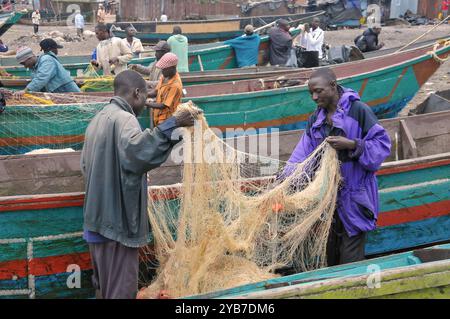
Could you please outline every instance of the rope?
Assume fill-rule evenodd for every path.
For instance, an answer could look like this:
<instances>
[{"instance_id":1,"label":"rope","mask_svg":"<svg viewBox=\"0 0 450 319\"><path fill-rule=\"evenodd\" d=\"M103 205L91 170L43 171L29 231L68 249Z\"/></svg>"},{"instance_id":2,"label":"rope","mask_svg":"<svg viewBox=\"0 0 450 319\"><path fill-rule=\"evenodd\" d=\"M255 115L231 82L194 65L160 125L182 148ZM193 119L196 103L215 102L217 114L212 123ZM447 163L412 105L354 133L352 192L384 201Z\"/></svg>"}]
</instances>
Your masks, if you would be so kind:
<instances>
[{"instance_id":1,"label":"rope","mask_svg":"<svg viewBox=\"0 0 450 319\"><path fill-rule=\"evenodd\" d=\"M446 55L448 56L445 58L441 58L437 55L437 51L441 46L446 47L446 46L450 46L450 40L439 40L434 46L432 51L427 52L427 54L430 54L436 62L442 64L448 60L450 59L450 55Z\"/></svg>"},{"instance_id":2,"label":"rope","mask_svg":"<svg viewBox=\"0 0 450 319\"><path fill-rule=\"evenodd\" d=\"M41 98L28 93L27 93L23 95L25 96L24 97L35 100L36 101L44 105L54 105L54 102L50 100Z\"/></svg>"}]
</instances>

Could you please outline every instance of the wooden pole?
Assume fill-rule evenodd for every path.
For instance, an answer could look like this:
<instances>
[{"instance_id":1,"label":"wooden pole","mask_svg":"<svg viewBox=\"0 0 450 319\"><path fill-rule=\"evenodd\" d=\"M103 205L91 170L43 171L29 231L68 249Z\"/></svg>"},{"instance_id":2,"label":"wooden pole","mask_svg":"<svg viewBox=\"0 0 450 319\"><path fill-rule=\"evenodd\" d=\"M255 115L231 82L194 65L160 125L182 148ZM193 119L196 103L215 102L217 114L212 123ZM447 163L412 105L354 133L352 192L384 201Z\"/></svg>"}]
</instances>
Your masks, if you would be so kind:
<instances>
[{"instance_id":1,"label":"wooden pole","mask_svg":"<svg viewBox=\"0 0 450 319\"><path fill-rule=\"evenodd\" d=\"M446 18L429 30L417 38L401 48L396 51L395 53L401 52L402 51L411 45L415 43L422 38L428 34L439 26L443 24L445 22L450 18L450 16L446 16L448 17Z\"/></svg>"},{"instance_id":2,"label":"wooden pole","mask_svg":"<svg viewBox=\"0 0 450 319\"><path fill-rule=\"evenodd\" d=\"M324 11L322 11L314 15L299 19L292 21L289 22L290 25L293 24L316 17L324 14ZM271 23L259 28L255 29L254 32L256 33L268 28L276 24L278 22L276 21L275 21Z\"/></svg>"}]
</instances>

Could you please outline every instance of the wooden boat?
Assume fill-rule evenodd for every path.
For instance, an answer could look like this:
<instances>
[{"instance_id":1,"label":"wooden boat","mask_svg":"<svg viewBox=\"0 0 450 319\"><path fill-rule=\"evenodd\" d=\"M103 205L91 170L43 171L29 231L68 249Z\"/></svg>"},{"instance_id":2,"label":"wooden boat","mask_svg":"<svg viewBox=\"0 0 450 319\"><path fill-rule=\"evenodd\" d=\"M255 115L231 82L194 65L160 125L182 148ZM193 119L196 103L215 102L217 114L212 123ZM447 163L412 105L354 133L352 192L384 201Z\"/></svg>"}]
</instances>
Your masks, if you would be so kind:
<instances>
[{"instance_id":1,"label":"wooden boat","mask_svg":"<svg viewBox=\"0 0 450 319\"><path fill-rule=\"evenodd\" d=\"M241 129L245 130L276 129L283 131L303 129L309 116L316 107L310 96L306 82L312 70L308 70L280 79L267 79L251 80L186 87L185 101L191 100L203 109L210 125L221 130L227 137L227 129ZM358 92L362 98L373 110L380 119L395 117L402 110L440 65L429 53L431 47L427 46L371 59L333 66L341 84ZM0 132L0 155L22 154L24 150L28 151L43 147L79 149L82 144L86 127L100 105L94 102L92 105L84 104L84 111L92 107L91 117L88 112L80 114L78 106L71 105L44 107L9 107L0 118L0 122L6 129ZM450 46L439 48L436 54L442 58L449 55ZM64 114L66 120L64 128L54 119L59 117L58 113ZM47 117L52 111L54 115L51 121ZM149 127L149 121L147 117L144 127ZM28 128L22 128L25 122ZM47 115L42 117L39 113Z\"/></svg>"},{"instance_id":2,"label":"wooden boat","mask_svg":"<svg viewBox=\"0 0 450 319\"><path fill-rule=\"evenodd\" d=\"M288 298L311 299L358 299L362 298L391 299L447 299L450 293L450 244L436 246L426 249L421 249L355 263L327 268L283 277L198 296L192 296L187 299L273 299Z\"/></svg>"},{"instance_id":3,"label":"wooden boat","mask_svg":"<svg viewBox=\"0 0 450 319\"><path fill-rule=\"evenodd\" d=\"M189 47L189 70L193 72L209 70L223 70L237 68L237 63L233 49L228 45L226 45L222 42L213 43L200 45L193 45ZM89 65L89 62L79 62L81 63L68 64L64 64L65 69L69 71L72 76L77 77L81 77ZM30 71L20 66L11 66L5 68L5 71L14 76L30 76ZM261 43L259 51L260 61L264 60L265 53L268 48L268 36L261 36ZM146 58L133 59L130 64L139 64L147 66L151 63L155 61L155 57L144 57ZM298 34L299 30L294 30L291 34Z\"/></svg>"},{"instance_id":4,"label":"wooden boat","mask_svg":"<svg viewBox=\"0 0 450 319\"><path fill-rule=\"evenodd\" d=\"M259 28L283 18L289 21L296 21L302 19L303 23L307 22L314 16L319 16L323 14L323 11L316 11L307 13L276 16L266 16L244 17L228 19L196 20L173 21L165 22L145 21L147 22L124 22L114 23L111 27L112 33L116 36L122 38L126 37L125 29L131 25L138 31L136 35L143 43L147 43L154 44L161 40L166 40L171 36L175 26L181 26L183 33L188 38L190 43L201 43L227 40L242 35L246 25L251 24L256 28Z\"/></svg>"},{"instance_id":5,"label":"wooden boat","mask_svg":"<svg viewBox=\"0 0 450 319\"><path fill-rule=\"evenodd\" d=\"M79 167L80 153L66 153L26 156L0 157L0 180L3 186L0 191L0 296L15 298L87 298L95 296L90 282L91 267L88 249L81 236L82 225L83 183ZM394 143L392 155L378 173L381 210L377 230L370 233L365 252L370 257L416 247L450 241L450 179L450 112L431 114L383 121L382 125L386 127ZM281 134L280 153L281 159L285 159L292 151L300 137L301 132L285 132ZM81 272L82 289L68 289L66 284L73 268L67 268L71 265L78 265ZM167 165L156 172L159 177L173 174ZM155 196L157 186L149 189L150 195ZM22 196L7 196L11 194L22 194ZM173 185L174 191L180 185Z\"/></svg>"},{"instance_id":6,"label":"wooden boat","mask_svg":"<svg viewBox=\"0 0 450 319\"><path fill-rule=\"evenodd\" d=\"M5 33L15 24L20 20L25 13L23 12L9 12L5 13L1 13L0 16L0 36L1 36Z\"/></svg>"}]
</instances>

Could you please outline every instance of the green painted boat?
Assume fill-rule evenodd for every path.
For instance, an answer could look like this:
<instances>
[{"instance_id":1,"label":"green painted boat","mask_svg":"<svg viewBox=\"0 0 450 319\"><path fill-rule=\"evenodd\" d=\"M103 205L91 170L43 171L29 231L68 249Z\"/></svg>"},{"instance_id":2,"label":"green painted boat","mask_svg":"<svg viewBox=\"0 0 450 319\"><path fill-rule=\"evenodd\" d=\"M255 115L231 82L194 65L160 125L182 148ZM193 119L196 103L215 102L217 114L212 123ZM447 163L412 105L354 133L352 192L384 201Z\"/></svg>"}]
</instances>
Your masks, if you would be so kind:
<instances>
[{"instance_id":1,"label":"green painted boat","mask_svg":"<svg viewBox=\"0 0 450 319\"><path fill-rule=\"evenodd\" d=\"M110 26L114 36L122 38L126 37L125 29L131 25L137 30L136 37L140 39L143 43L154 44L161 40L167 40L172 34L174 26L180 26L187 37L190 43L201 43L227 40L242 35L246 25L251 24L256 28L260 28L272 23L279 19L283 18L289 21L294 21L306 23L311 21L313 17L318 17L324 14L324 11L318 11L298 14L266 16L243 17L227 19L192 20L161 22L150 21L128 22L127 21L115 23Z\"/></svg>"},{"instance_id":2,"label":"green painted boat","mask_svg":"<svg viewBox=\"0 0 450 319\"><path fill-rule=\"evenodd\" d=\"M436 246L426 249L421 249L360 262L317 270L274 279L198 296L193 296L188 299L279 299L283 298L314 299L450 299L450 244Z\"/></svg>"},{"instance_id":3,"label":"green painted boat","mask_svg":"<svg viewBox=\"0 0 450 319\"><path fill-rule=\"evenodd\" d=\"M180 74L184 85L186 86L226 82L254 79L258 79L270 77L277 78L283 76L299 73L300 69L284 67L268 66L259 66L240 69L239 68L220 70L197 71ZM25 88L30 81L30 77L12 76L14 77L4 77L0 78L0 82L5 88L19 90ZM90 63L90 56L60 56L59 58L62 64ZM389 54L395 53L400 47L365 53L364 55L365 59L369 59ZM85 88L86 92L112 91L113 80L109 79L109 85L102 85L98 88ZM409 49L434 45L440 38L436 38L411 45ZM11 66L16 66L17 62L15 58L0 58L0 65ZM73 78L81 88L87 81L95 83L96 79L88 79L80 77ZM146 64L150 60L145 60L137 63ZM104 83L106 80L101 78L97 81Z\"/></svg>"},{"instance_id":4,"label":"green painted boat","mask_svg":"<svg viewBox=\"0 0 450 319\"><path fill-rule=\"evenodd\" d=\"M83 206L84 195L80 192L84 189L80 168L80 152L71 153L0 157L0 180L3 186L0 190L0 298L94 298L94 292L90 280L92 269L88 248L82 238ZM376 231L370 233L366 247L366 255L370 258L425 246L431 246L450 241L450 179L450 125L450 111L382 121L382 125L386 127L394 142L391 156L378 173L381 210ZM364 269L371 264L380 264L382 269L398 268L421 263L409 255L386 257L383 262L369 260L365 264L341 266L337 268L322 269L299 277L282 278L270 282L269 288L275 288L275 284L296 283L302 280L311 281L318 278L329 280L333 277L355 275L355 268ZM286 132L281 134L279 153L282 159L289 155L300 138L300 132ZM67 282L74 270L73 265L77 265L81 275L81 289L68 289ZM258 292L262 285L256 284L232 290L239 293ZM169 172L167 165L154 172L159 177ZM149 189L150 196L156 196L158 187L154 186ZM174 195L179 185L173 185ZM171 201L177 204L176 195ZM156 180L150 176L151 184ZM210 297L221 297L221 293ZM421 262L427 261L418 256ZM161 201L167 199L155 197Z\"/></svg>"},{"instance_id":5,"label":"green painted boat","mask_svg":"<svg viewBox=\"0 0 450 319\"><path fill-rule=\"evenodd\" d=\"M193 72L197 71L214 70L221 70L237 68L237 64L233 49L228 45L223 44L223 42L200 45L194 45L189 47L189 70ZM65 69L68 70L73 77L81 77L89 65L89 62L79 62L72 64L64 64ZM30 76L30 71L20 66L11 66L5 68L5 71L14 76L18 76L22 77L26 76ZM260 55L260 59L262 60L268 47L268 36L261 36ZM139 64L147 66L156 59L153 57L145 57L147 58L133 59L130 64ZM292 34L298 34L299 30L295 30Z\"/></svg>"},{"instance_id":6,"label":"green painted boat","mask_svg":"<svg viewBox=\"0 0 450 319\"><path fill-rule=\"evenodd\" d=\"M309 116L316 107L310 96L306 83L312 70L301 71L284 79L269 79L251 80L186 87L185 101L191 100L203 109L210 126L220 129L227 136L246 133L235 129L248 130L251 134L262 129L285 131L303 129ZM359 93L363 101L369 105L380 119L395 117L402 110L440 65L429 52L433 47L427 46L380 57L338 65L332 67L338 77L340 84L353 89ZM104 105L96 103L84 103L81 112L79 105L27 106L12 106L7 108L0 118L0 155L21 154L39 148L68 148L81 149L86 128L91 119ZM449 56L450 46L438 48L437 55L442 58ZM143 115L143 127L149 127L149 115Z\"/></svg>"},{"instance_id":7,"label":"green painted boat","mask_svg":"<svg viewBox=\"0 0 450 319\"><path fill-rule=\"evenodd\" d=\"M1 36L5 33L15 24L25 15L25 12L8 12L6 13L1 13L0 16L0 36Z\"/></svg>"}]
</instances>

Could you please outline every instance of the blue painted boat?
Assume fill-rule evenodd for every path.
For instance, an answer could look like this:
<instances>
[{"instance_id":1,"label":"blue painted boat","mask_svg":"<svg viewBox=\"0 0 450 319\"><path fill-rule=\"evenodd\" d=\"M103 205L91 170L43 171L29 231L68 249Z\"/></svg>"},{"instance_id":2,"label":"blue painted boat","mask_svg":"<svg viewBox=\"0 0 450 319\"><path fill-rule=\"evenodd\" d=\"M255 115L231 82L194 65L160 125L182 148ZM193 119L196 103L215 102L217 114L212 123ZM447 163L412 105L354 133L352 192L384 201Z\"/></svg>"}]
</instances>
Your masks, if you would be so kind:
<instances>
[{"instance_id":1,"label":"blue painted boat","mask_svg":"<svg viewBox=\"0 0 450 319\"><path fill-rule=\"evenodd\" d=\"M380 298L443 298L448 299L450 295L450 244L433 246L428 249L416 250L355 263L311 271L246 285L202 295L189 297L189 299L211 299L215 298L226 299L253 299L260 298L264 299L293 298L322 299L329 298L333 299Z\"/></svg>"},{"instance_id":2,"label":"blue painted boat","mask_svg":"<svg viewBox=\"0 0 450 319\"><path fill-rule=\"evenodd\" d=\"M87 244L82 240L83 204L84 196L81 192L84 188L80 167L80 152L72 153L0 157L0 180L3 186L0 190L0 297L17 298L92 298L95 293L89 280L92 270ZM377 230L369 234L366 250L367 257L394 253L400 250L433 245L442 242L450 242L450 127L450 111L383 121L382 125L387 129L395 144L391 156L378 173L381 211ZM289 156L299 139L301 132L286 132L281 135L280 156L282 160ZM169 163L153 173L162 181L176 183L179 169ZM66 282L72 276L70 265L78 265L81 276L81 289L69 289ZM155 196L155 186L149 189L150 196ZM151 185L156 180L150 175ZM177 186L172 186L176 195ZM178 201L175 195L171 201ZM23 196L10 196L19 194Z\"/></svg>"}]
</instances>

